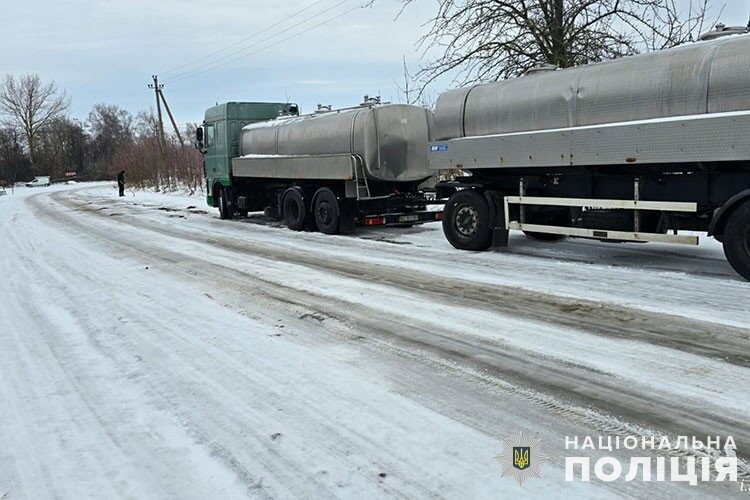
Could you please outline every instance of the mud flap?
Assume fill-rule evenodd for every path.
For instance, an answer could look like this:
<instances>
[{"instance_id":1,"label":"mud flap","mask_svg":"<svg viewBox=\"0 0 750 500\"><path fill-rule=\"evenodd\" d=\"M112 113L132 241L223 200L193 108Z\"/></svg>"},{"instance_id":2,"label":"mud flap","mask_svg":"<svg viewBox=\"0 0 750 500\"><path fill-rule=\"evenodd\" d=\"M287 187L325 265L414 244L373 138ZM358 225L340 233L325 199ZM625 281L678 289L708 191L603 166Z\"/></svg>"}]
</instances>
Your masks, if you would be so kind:
<instances>
[{"instance_id":1,"label":"mud flap","mask_svg":"<svg viewBox=\"0 0 750 500\"><path fill-rule=\"evenodd\" d=\"M352 234L355 232L356 220L358 214L357 211L357 200L353 198L345 198L340 201L340 209L341 211L339 221L339 234Z\"/></svg>"},{"instance_id":2,"label":"mud flap","mask_svg":"<svg viewBox=\"0 0 750 500\"><path fill-rule=\"evenodd\" d=\"M492 221L492 241L490 247L492 249L508 248L509 230L505 228L505 209L501 193L494 191L485 191L484 195L487 199L490 208Z\"/></svg>"}]
</instances>

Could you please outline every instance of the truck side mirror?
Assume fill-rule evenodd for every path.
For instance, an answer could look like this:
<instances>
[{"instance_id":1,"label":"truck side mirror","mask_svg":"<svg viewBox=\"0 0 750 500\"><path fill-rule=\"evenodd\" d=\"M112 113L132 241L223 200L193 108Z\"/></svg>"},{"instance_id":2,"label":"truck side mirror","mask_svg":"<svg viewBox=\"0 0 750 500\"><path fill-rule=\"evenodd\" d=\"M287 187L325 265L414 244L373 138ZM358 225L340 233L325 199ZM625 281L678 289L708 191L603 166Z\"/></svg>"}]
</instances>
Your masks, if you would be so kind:
<instances>
[{"instance_id":1,"label":"truck side mirror","mask_svg":"<svg viewBox=\"0 0 750 500\"><path fill-rule=\"evenodd\" d=\"M202 126L200 126L196 128L196 141L194 145L196 149L200 149L202 153L204 150L204 146L203 142L204 136L204 130Z\"/></svg>"}]
</instances>

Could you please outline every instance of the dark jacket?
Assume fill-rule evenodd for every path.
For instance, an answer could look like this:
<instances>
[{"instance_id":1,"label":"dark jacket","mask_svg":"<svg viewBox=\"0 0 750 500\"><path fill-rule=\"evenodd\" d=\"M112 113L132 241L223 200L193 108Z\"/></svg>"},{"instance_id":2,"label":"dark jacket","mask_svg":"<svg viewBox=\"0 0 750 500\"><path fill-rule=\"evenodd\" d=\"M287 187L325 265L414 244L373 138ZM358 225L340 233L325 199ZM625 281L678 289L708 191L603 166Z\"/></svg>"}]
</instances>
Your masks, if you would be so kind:
<instances>
[{"instance_id":1,"label":"dark jacket","mask_svg":"<svg viewBox=\"0 0 750 500\"><path fill-rule=\"evenodd\" d=\"M120 172L117 176L117 180L118 184L125 184L125 179L124 172Z\"/></svg>"}]
</instances>

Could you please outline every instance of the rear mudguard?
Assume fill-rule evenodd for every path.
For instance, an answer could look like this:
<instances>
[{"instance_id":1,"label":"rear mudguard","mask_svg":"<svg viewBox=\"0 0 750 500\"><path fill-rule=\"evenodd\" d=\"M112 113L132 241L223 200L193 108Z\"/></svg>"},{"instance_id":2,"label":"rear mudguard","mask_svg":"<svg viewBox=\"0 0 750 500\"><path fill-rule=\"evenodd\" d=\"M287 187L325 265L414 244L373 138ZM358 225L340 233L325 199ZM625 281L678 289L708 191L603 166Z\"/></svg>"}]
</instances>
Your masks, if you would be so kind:
<instances>
[{"instance_id":1,"label":"rear mudguard","mask_svg":"<svg viewBox=\"0 0 750 500\"><path fill-rule=\"evenodd\" d=\"M729 198L719 209L715 211L714 215L708 229L708 236L714 236L718 241L722 241L725 225L734 208L738 206L746 200L750 199L750 189L746 189Z\"/></svg>"}]
</instances>

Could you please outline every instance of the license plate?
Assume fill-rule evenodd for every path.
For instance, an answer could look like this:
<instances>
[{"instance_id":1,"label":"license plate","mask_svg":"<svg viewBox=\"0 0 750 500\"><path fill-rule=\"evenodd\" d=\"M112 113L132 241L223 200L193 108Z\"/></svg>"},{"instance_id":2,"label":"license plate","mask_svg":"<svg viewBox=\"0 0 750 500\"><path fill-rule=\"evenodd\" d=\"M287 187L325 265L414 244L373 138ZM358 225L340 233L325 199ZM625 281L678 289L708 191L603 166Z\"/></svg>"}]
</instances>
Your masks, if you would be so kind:
<instances>
[{"instance_id":1,"label":"license plate","mask_svg":"<svg viewBox=\"0 0 750 500\"><path fill-rule=\"evenodd\" d=\"M398 221L401 222L408 222L419 221L419 215L415 214L411 215L405 215L399 216Z\"/></svg>"}]
</instances>

